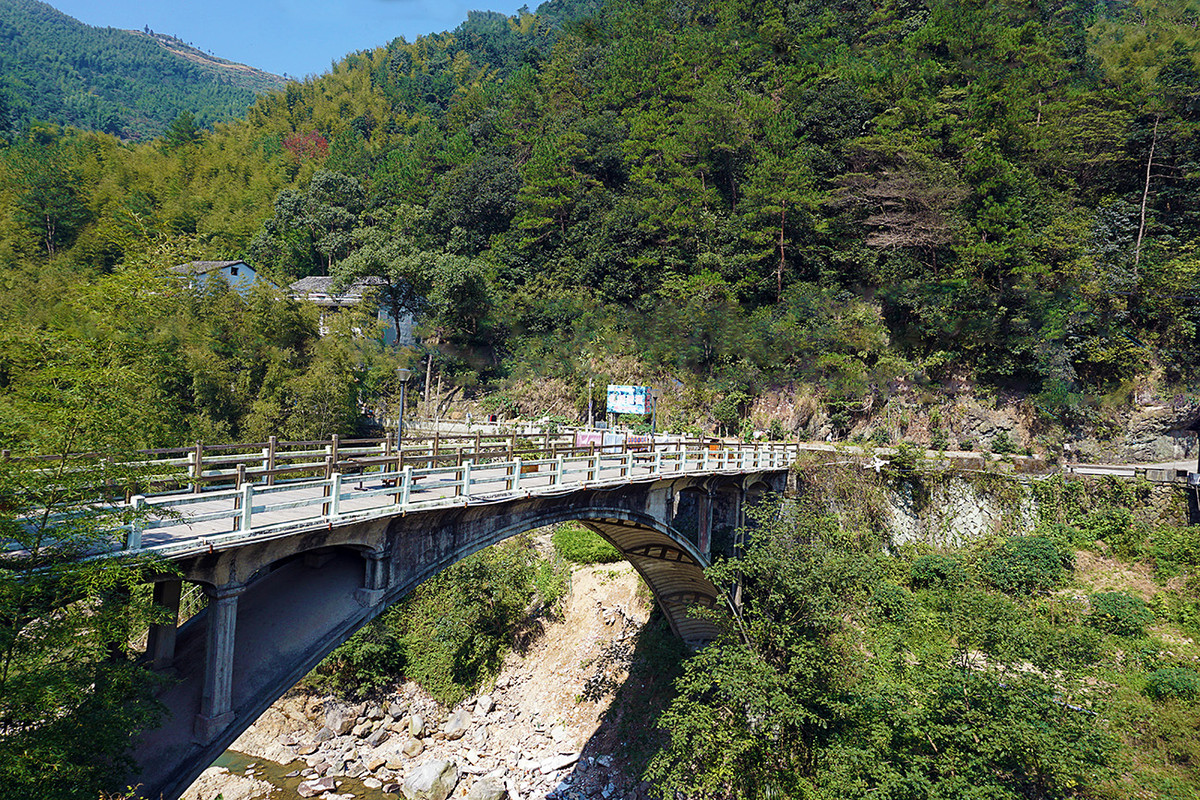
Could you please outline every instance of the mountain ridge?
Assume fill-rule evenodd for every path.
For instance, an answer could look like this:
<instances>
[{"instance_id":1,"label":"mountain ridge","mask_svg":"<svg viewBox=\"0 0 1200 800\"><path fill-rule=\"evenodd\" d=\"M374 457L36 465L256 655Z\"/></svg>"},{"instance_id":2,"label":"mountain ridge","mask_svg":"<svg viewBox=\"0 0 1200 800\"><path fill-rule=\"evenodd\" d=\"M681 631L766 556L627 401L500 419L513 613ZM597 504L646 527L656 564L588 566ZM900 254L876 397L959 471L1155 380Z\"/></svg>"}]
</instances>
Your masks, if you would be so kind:
<instances>
[{"instance_id":1,"label":"mountain ridge","mask_svg":"<svg viewBox=\"0 0 1200 800\"><path fill-rule=\"evenodd\" d=\"M36 121L67 125L113 134L127 140L142 140L159 136L180 113L190 112L202 126L242 115L260 92L284 87L286 79L258 69L206 54L174 36L87 25L39 0L0 0L0 131L17 131Z\"/></svg>"}]
</instances>

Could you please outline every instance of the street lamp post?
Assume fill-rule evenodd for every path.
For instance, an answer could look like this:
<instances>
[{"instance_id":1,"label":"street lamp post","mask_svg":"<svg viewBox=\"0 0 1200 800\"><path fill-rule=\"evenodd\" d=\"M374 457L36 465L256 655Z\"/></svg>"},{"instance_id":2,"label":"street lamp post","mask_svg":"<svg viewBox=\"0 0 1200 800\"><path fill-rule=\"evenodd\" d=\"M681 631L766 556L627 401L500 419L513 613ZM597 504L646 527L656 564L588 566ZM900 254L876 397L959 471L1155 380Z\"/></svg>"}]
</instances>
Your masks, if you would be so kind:
<instances>
[{"instance_id":1,"label":"street lamp post","mask_svg":"<svg viewBox=\"0 0 1200 800\"><path fill-rule=\"evenodd\" d=\"M403 438L403 417L405 409L406 385L412 375L412 370L402 367L397 369L397 377L400 383L400 405L398 417L398 448L402 448Z\"/></svg>"}]
</instances>

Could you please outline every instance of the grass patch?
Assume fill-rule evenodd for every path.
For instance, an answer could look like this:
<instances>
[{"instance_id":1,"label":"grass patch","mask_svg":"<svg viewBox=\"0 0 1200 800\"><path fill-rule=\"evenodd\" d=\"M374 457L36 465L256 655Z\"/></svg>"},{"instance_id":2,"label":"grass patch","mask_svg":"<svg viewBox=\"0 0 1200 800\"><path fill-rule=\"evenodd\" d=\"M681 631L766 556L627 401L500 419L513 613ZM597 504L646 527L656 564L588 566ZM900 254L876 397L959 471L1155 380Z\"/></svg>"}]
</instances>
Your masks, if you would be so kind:
<instances>
[{"instance_id":1,"label":"grass patch","mask_svg":"<svg viewBox=\"0 0 1200 800\"><path fill-rule=\"evenodd\" d=\"M563 559L579 564L614 563L625 559L618 549L594 532L574 523L568 523L558 527L551 538L556 551Z\"/></svg>"}]
</instances>

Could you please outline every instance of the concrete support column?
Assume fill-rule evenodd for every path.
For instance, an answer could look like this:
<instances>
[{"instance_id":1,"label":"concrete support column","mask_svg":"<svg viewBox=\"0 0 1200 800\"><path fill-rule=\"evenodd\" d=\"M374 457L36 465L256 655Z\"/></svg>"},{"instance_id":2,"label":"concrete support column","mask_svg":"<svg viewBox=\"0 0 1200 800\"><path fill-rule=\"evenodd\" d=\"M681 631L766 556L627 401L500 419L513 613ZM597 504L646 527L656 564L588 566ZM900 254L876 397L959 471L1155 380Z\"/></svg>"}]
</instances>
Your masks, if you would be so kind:
<instances>
[{"instance_id":1,"label":"concrete support column","mask_svg":"<svg viewBox=\"0 0 1200 800\"><path fill-rule=\"evenodd\" d=\"M151 669L158 671L171 667L174 660L182 584L180 579L156 582L153 588L153 601L155 605L167 608L170 612L170 618L164 622L150 625L147 648L147 654L151 661Z\"/></svg>"},{"instance_id":2,"label":"concrete support column","mask_svg":"<svg viewBox=\"0 0 1200 800\"><path fill-rule=\"evenodd\" d=\"M205 745L233 721L232 700L233 671L238 598L245 588L243 584L233 583L205 590L209 597L207 613L206 649L203 686L199 713L196 718L194 730L195 738Z\"/></svg>"},{"instance_id":3,"label":"concrete support column","mask_svg":"<svg viewBox=\"0 0 1200 800\"><path fill-rule=\"evenodd\" d=\"M364 587L356 592L356 598L361 606L368 607L376 605L381 602L389 583L389 565L388 561L389 551L384 550L378 551L373 550L364 553L365 568Z\"/></svg>"},{"instance_id":4,"label":"concrete support column","mask_svg":"<svg viewBox=\"0 0 1200 800\"><path fill-rule=\"evenodd\" d=\"M697 506L697 546L700 552L707 558L711 559L711 547L713 520L714 491L706 489L699 496Z\"/></svg>"}]
</instances>

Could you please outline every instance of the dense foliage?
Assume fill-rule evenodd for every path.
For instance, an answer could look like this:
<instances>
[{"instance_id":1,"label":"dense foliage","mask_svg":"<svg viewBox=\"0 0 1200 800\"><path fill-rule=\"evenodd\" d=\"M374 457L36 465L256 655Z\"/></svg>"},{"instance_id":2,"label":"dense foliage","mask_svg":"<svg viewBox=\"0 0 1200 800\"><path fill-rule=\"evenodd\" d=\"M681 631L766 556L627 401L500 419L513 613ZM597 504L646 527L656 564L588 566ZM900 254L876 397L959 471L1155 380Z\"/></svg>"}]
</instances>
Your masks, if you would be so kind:
<instances>
[{"instance_id":1,"label":"dense foliage","mask_svg":"<svg viewBox=\"0 0 1200 800\"><path fill-rule=\"evenodd\" d=\"M151 694L161 680L141 663L137 639L158 616L144 582L148 571L169 573L170 567L138 558L91 560L83 558L118 546L136 515L111 503L147 477L123 462L130 429L145 419L136 350L84 337L31 335L21 341L6 341L7 366L20 358L39 363L39 369L24 372L18 386L10 383L1 400L6 437L20 436L18 457L0 459L0 535L6 547L0 562L0 779L7 795L30 798L95 800L101 791L120 791L132 765L126 752L131 735L157 723L161 711ZM29 457L70 451L95 453L97 457L56 457L30 462Z\"/></svg>"},{"instance_id":2,"label":"dense foliage","mask_svg":"<svg viewBox=\"0 0 1200 800\"><path fill-rule=\"evenodd\" d=\"M782 517L761 515L741 559L713 568L710 575L718 585L741 582L743 603L737 618L725 618L726 634L686 663L677 698L660 723L671 732L671 744L653 762L649 773L663 796L712 797L924 797L997 798L1085 796L1108 777L1118 744L1095 713L1105 708L1099 695L1087 691L1080 672L1097 658L1095 652L1072 652L1052 645L1054 638L1081 634L1077 624L1053 627L1016 601L972 587L935 585L913 591L894 580L901 563L881 551L875 536L842 528L836 519L812 514L813 508L790 507Z\"/></svg>"},{"instance_id":3,"label":"dense foliage","mask_svg":"<svg viewBox=\"0 0 1200 800\"><path fill-rule=\"evenodd\" d=\"M557 554L568 561L578 564L610 563L624 560L622 553L613 545L591 530L574 523L568 523L558 527L553 534L552 541Z\"/></svg>"},{"instance_id":4,"label":"dense foliage","mask_svg":"<svg viewBox=\"0 0 1200 800\"><path fill-rule=\"evenodd\" d=\"M348 694L364 694L387 689L406 679L416 680L440 702L453 705L497 675L503 659L510 650L528 642L527 627L537 624L534 611L555 605L566 587L552 564L540 559L528 536L522 536L465 558L418 587L414 592L357 633L325 660L307 679L310 684Z\"/></svg>"},{"instance_id":5,"label":"dense foliage","mask_svg":"<svg viewBox=\"0 0 1200 800\"><path fill-rule=\"evenodd\" d=\"M283 87L284 79L205 55L170 36L87 26L37 0L4 0L0 5L0 133L20 129L35 120L73 125L130 139L147 139L162 135L181 114L195 115L201 125L243 114L258 92Z\"/></svg>"},{"instance_id":6,"label":"dense foliage","mask_svg":"<svg viewBox=\"0 0 1200 800\"><path fill-rule=\"evenodd\" d=\"M349 55L328 74L261 97L244 118L199 136L184 122L157 146L126 145L99 134L37 126L19 131L0 159L0 259L8 271L85 282L176 237L190 236L199 256L249 258L280 284L308 274L385 274L403 306L423 312L428 343L448 380L469 391L526 378L556 378L584 409L588 377L671 375L714 426L736 429L747 402L766 386L785 381L810 383L837 430L844 430L899 378L921 386L965 377L1024 389L1049 426L1077 423L1087 397L1147 373L1186 389L1196 378L1195 244L1200 238L1195 203L1197 36L1193 9L1185 3L852 2L841 6L740 0L554 0L530 14L473 13L457 30Z\"/></svg>"}]
</instances>

